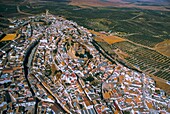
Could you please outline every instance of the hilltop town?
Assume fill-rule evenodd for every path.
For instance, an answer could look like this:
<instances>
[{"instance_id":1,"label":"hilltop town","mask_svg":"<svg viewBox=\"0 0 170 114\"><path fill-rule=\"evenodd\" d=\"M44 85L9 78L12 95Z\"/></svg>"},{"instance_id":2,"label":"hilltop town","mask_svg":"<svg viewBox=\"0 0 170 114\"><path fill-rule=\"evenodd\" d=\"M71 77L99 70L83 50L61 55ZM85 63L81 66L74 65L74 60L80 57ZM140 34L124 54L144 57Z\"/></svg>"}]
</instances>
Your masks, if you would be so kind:
<instances>
[{"instance_id":1,"label":"hilltop town","mask_svg":"<svg viewBox=\"0 0 170 114\"><path fill-rule=\"evenodd\" d=\"M165 91L155 86L155 82L152 78L145 74L136 70L128 68L124 66L106 53L93 39L94 35L85 28L72 21L67 20L63 18L52 15L47 13L29 17L24 19L19 19L13 20L14 28L19 27L18 31L19 37L16 35L17 38L13 40L0 50L0 96L0 112L4 114L12 113L17 114L26 113L30 114L35 113L45 114L48 113L64 114L68 113L73 114L127 114L125 113L138 114L142 113L145 114L158 114L156 113L166 114L170 112L170 98Z\"/></svg>"}]
</instances>

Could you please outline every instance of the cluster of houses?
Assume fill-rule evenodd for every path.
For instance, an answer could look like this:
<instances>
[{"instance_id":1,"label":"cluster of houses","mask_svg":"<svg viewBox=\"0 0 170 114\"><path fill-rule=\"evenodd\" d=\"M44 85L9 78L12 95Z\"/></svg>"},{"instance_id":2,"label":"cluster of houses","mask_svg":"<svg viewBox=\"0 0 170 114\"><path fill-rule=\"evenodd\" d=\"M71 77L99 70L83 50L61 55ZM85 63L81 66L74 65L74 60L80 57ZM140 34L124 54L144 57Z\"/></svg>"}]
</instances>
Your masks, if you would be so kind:
<instances>
[{"instance_id":1,"label":"cluster of houses","mask_svg":"<svg viewBox=\"0 0 170 114\"><path fill-rule=\"evenodd\" d=\"M25 26L21 28L20 32L26 37L24 38L13 41L13 45L8 53L2 52L4 53L0 61L0 74L1 72L0 81L0 108L2 113L22 113L26 112L31 113L35 113L35 111L39 113L53 113L62 114L66 113L89 114L103 114L112 113L116 114L128 112L135 114L146 113L144 114L157 113L166 114L170 109L170 97L162 90L155 87L155 81L151 78L143 73L139 73L124 66L118 63L112 63L99 52L93 45L92 34L85 28L77 25L75 22L69 21L60 17L56 17L52 15L42 15L30 17L31 22ZM23 62L27 51L31 49L30 47L35 41L39 42L32 49L29 55L27 65L24 66ZM38 20L42 20L47 23L38 23ZM26 66L28 74L24 71Z\"/></svg>"},{"instance_id":2,"label":"cluster of houses","mask_svg":"<svg viewBox=\"0 0 170 114\"><path fill-rule=\"evenodd\" d=\"M28 84L25 78L24 71L23 62L27 48L28 48L31 42L32 41L26 40L21 37L22 38L20 38L16 40L10 42L12 42L10 45L11 48L9 52L3 51L3 53L2 57L0 61L0 75L1 73L0 80L0 112L3 113L20 113L26 111L33 113L34 106L35 104L35 100L28 86Z\"/></svg>"}]
</instances>

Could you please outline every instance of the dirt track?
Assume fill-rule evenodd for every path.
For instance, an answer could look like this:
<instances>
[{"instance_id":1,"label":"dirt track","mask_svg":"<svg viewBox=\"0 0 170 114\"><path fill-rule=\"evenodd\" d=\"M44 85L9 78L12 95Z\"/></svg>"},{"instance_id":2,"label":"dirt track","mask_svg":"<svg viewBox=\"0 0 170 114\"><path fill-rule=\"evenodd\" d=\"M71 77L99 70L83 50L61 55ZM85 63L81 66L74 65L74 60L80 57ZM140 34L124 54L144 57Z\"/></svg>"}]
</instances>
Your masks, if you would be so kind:
<instances>
[{"instance_id":1,"label":"dirt track","mask_svg":"<svg viewBox=\"0 0 170 114\"><path fill-rule=\"evenodd\" d=\"M18 13L26 15L32 15L34 14L27 13L20 10L19 6L17 6L17 9Z\"/></svg>"}]
</instances>

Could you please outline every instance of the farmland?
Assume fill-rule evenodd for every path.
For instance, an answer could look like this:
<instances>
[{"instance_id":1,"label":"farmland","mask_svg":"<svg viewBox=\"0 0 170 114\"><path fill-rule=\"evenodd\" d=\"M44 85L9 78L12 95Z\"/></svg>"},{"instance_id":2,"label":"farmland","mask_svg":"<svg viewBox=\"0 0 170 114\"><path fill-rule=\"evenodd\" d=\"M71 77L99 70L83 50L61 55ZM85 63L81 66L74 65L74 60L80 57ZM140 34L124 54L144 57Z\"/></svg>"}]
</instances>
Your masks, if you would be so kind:
<instances>
[{"instance_id":1,"label":"farmland","mask_svg":"<svg viewBox=\"0 0 170 114\"><path fill-rule=\"evenodd\" d=\"M163 10L167 11L168 9L169 8L159 6L160 4L163 5L168 6L169 2L168 2L164 0L158 2L156 1L148 0L147 2L145 1L140 0L136 1L132 0L69 0L72 1L68 4L78 6L83 8L92 7L110 7L108 6L112 7L110 6L115 7L132 7L144 9L155 10ZM140 4L138 3L139 1L140 3ZM160 3L159 4L159 5L156 4Z\"/></svg>"},{"instance_id":2,"label":"farmland","mask_svg":"<svg viewBox=\"0 0 170 114\"><path fill-rule=\"evenodd\" d=\"M162 54L170 57L170 40L166 40L162 42L157 44L155 47L156 50Z\"/></svg>"},{"instance_id":3,"label":"farmland","mask_svg":"<svg viewBox=\"0 0 170 114\"><path fill-rule=\"evenodd\" d=\"M111 44L104 40L105 39L101 40L95 38L95 39L101 47L105 50L113 57L117 57L117 58L122 60L128 63L129 65L129 63L135 67L149 74L151 74L154 76L156 76L166 80L170 80L170 57L164 55L160 53L155 50L153 50L137 45L134 43L127 41L115 42ZM168 50L167 47L166 49Z\"/></svg>"},{"instance_id":4,"label":"farmland","mask_svg":"<svg viewBox=\"0 0 170 114\"><path fill-rule=\"evenodd\" d=\"M166 91L168 95L169 93L170 95L170 90L169 86L166 82L168 81L166 80L170 80L170 58L161 54L156 51L152 50L142 47L138 46L127 41L122 42L118 42L111 45L106 42L102 42L98 41L98 43L103 49L107 51L107 53L111 55L111 56L119 61L125 61L122 63L126 63L129 67L129 65L132 67L136 67L136 68L141 70L152 77L156 82L156 86ZM114 51L114 50L118 50L119 51Z\"/></svg>"},{"instance_id":5,"label":"farmland","mask_svg":"<svg viewBox=\"0 0 170 114\"><path fill-rule=\"evenodd\" d=\"M23 4L19 6L20 10L26 14L36 14L40 13L45 12L46 9L49 9L49 12L55 15L60 15L66 18L67 19L72 20L85 27L92 30L99 31L103 31L110 32L114 35L125 38L132 41L143 45L148 46L153 48L157 44L166 40L170 40L170 33L169 29L170 25L170 13L169 11L159 10L146 10L141 8L131 7L117 7L113 5L112 7L100 7L100 5L92 6L86 8L82 8L76 5L72 4L66 0L63 1L65 2L54 2L54 0L49 0L51 1L41 2L43 1L36 2L32 2L29 4ZM0 3L1 9L1 14L4 18L7 17L18 17L24 16L24 14L20 14L17 10L17 4L5 4ZM97 4L101 2L96 2ZM84 1L87 2L89 1Z\"/></svg>"},{"instance_id":6,"label":"farmland","mask_svg":"<svg viewBox=\"0 0 170 114\"><path fill-rule=\"evenodd\" d=\"M141 47L137 46L136 45L129 42L118 42L120 43L115 43L112 45L110 45L110 47L112 50L117 49L119 49L124 52L128 54L130 56L126 58L125 58L127 62L131 63L131 64L145 72L149 74L153 74L154 75L162 78L166 80L170 80L170 58L163 55L162 55L156 51ZM100 44L101 46L103 45L101 44Z\"/></svg>"},{"instance_id":7,"label":"farmland","mask_svg":"<svg viewBox=\"0 0 170 114\"><path fill-rule=\"evenodd\" d=\"M16 34L8 34L1 40L0 41L0 42L12 40L16 38Z\"/></svg>"},{"instance_id":8,"label":"farmland","mask_svg":"<svg viewBox=\"0 0 170 114\"><path fill-rule=\"evenodd\" d=\"M103 33L92 31L90 31L91 33L96 35L96 40L99 41L103 42L104 41L108 43L109 44L111 44L119 42L125 41L125 39L115 36L111 35L107 35Z\"/></svg>"}]
</instances>

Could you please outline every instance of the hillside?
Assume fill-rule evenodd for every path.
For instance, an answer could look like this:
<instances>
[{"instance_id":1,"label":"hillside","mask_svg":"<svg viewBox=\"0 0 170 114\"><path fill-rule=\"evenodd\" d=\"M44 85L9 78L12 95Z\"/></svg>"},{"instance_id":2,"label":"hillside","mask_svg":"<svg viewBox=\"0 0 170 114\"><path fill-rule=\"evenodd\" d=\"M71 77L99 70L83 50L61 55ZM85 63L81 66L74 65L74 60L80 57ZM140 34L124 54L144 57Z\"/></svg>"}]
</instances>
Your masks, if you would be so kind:
<instances>
[{"instance_id":1,"label":"hillside","mask_svg":"<svg viewBox=\"0 0 170 114\"><path fill-rule=\"evenodd\" d=\"M167 41L164 41L160 43L155 46L155 49L162 54L170 57L170 40L165 40Z\"/></svg>"},{"instance_id":2,"label":"hillside","mask_svg":"<svg viewBox=\"0 0 170 114\"><path fill-rule=\"evenodd\" d=\"M169 5L170 5L170 3L166 0L71 0L70 5L74 5L82 7L109 7L107 6L112 7L123 7L127 8L131 7L132 9L132 7L137 8L151 10L159 10L168 11L170 10L165 7Z\"/></svg>"}]
</instances>

